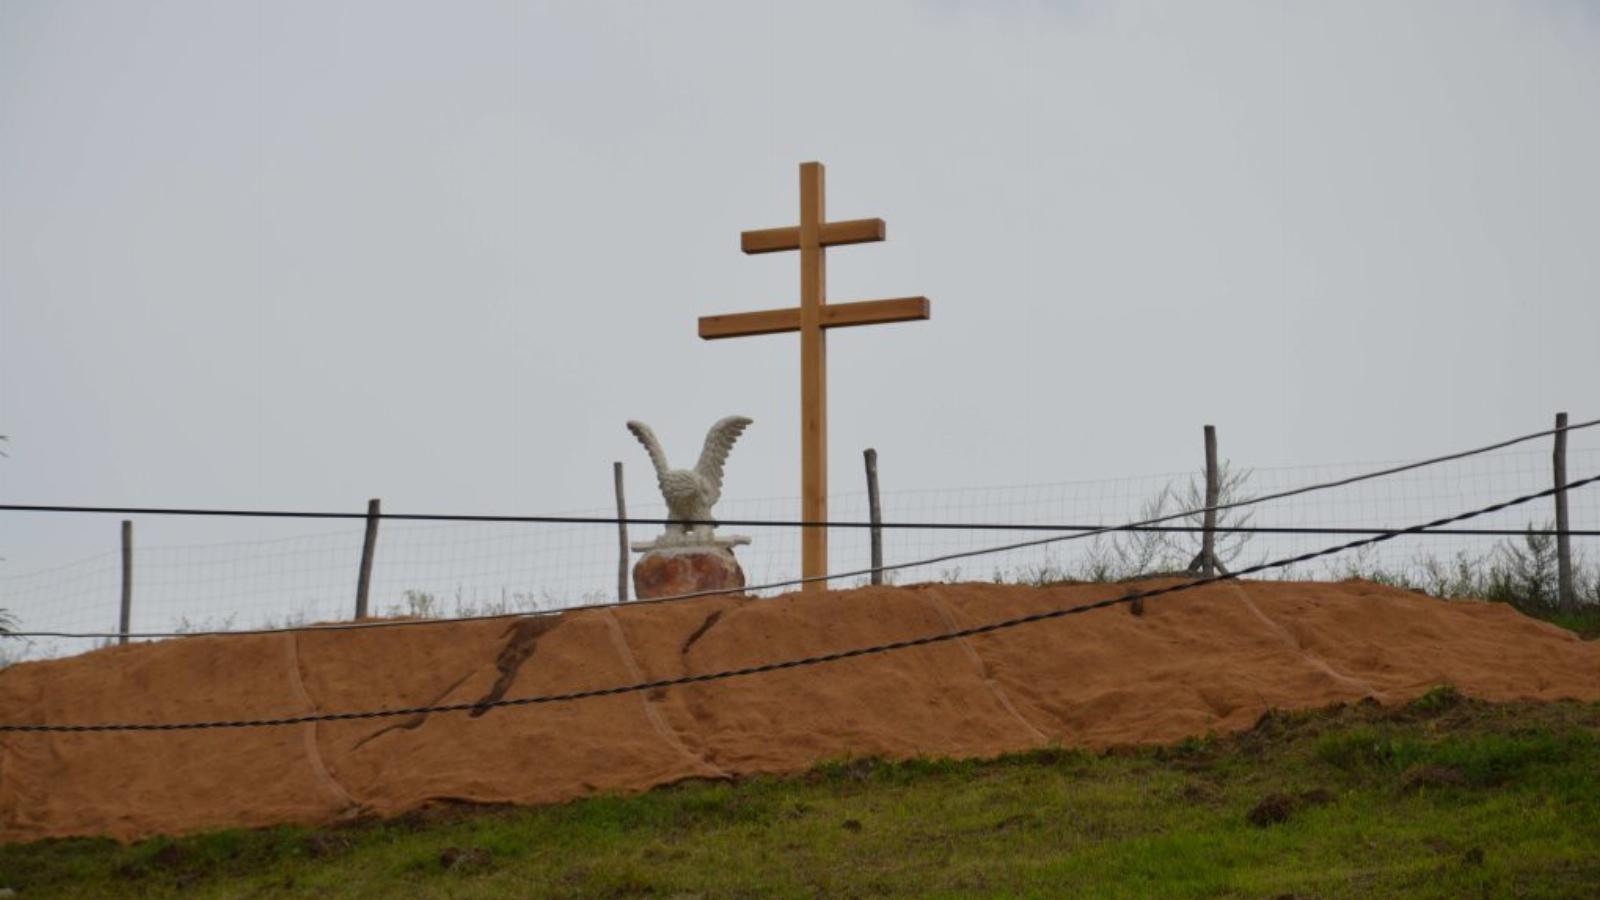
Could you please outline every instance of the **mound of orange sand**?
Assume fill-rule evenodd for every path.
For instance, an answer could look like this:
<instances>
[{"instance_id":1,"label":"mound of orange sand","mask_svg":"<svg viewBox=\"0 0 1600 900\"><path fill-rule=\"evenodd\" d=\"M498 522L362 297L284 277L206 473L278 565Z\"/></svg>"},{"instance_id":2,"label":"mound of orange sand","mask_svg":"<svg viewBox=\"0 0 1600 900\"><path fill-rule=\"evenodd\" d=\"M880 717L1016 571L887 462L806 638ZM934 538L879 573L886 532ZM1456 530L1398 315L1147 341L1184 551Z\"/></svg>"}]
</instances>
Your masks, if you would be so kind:
<instances>
[{"instance_id":1,"label":"mound of orange sand","mask_svg":"<svg viewBox=\"0 0 1600 900\"><path fill-rule=\"evenodd\" d=\"M1267 708L1311 708L1369 697L1398 704L1446 681L1484 700L1600 698L1600 647L1499 604L1440 601L1364 582L1220 584L1151 601L1140 619L1121 606L972 638L822 665L659 691L488 711L248 729L148 733L0 734L0 841L106 834L122 839L223 827L326 823L357 816L397 814L438 799L547 804L602 791L637 791L685 778L802 770L823 759L855 755L985 756L1055 743L1096 747L1154 742L1249 728ZM343 632L192 638L111 648L59 661L22 664L0 671L0 721L8 723L163 722L284 716L479 701L585 689L731 668L906 638L1116 595L1124 588L1091 585L1036 588L979 584L943 584L754 599L717 598L534 618Z\"/></svg>"}]
</instances>

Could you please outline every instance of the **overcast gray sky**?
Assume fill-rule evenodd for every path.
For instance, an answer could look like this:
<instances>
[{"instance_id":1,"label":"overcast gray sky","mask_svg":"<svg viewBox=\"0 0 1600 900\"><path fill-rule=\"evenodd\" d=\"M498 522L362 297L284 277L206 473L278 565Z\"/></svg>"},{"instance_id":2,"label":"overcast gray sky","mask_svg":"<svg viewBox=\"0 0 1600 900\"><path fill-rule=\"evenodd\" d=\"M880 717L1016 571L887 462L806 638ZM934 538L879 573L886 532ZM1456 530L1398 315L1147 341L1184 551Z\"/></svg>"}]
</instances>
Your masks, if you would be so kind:
<instances>
[{"instance_id":1,"label":"overcast gray sky","mask_svg":"<svg viewBox=\"0 0 1600 900\"><path fill-rule=\"evenodd\" d=\"M1554 409L1600 415L1600 7L1582 2L1146 3L1057 2L795 3L4 2L0 4L0 432L11 436L0 485L10 502L358 509L373 495L395 511L539 513L609 504L611 460L626 460L638 498L654 491L625 419L652 422L673 456L690 462L709 423L735 411L756 419L729 463L728 497L797 495L798 341L789 335L704 344L694 334L697 315L791 305L798 289L795 255L741 256L738 231L794 223L798 161L825 161L832 218L885 217L889 241L829 253L832 299L928 295L932 321L837 332L830 337L833 487L859 491L860 448L879 448L887 488L1033 483L1170 471L1197 465L1200 424L1218 423L1226 455L1248 465L1413 458L1547 425ZM114 547L115 521L0 515L0 545L13 571ZM253 524L149 522L147 541L249 537Z\"/></svg>"}]
</instances>

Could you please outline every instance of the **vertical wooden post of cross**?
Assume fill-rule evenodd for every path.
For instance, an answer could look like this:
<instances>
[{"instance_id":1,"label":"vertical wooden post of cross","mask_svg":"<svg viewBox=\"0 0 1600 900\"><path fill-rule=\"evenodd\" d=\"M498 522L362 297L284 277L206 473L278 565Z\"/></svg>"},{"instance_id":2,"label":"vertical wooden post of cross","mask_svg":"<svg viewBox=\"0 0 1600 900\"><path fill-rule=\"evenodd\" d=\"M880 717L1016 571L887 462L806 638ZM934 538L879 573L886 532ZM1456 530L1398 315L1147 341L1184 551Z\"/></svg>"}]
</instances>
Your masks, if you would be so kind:
<instances>
[{"instance_id":1,"label":"vertical wooden post of cross","mask_svg":"<svg viewBox=\"0 0 1600 900\"><path fill-rule=\"evenodd\" d=\"M827 400L826 334L821 326L822 307L825 302L825 255L820 240L820 229L825 216L824 170L820 163L810 162L800 166L800 268L801 412L802 519L814 524L828 521ZM813 524L802 531L802 556L806 576L822 575L828 572L828 530L824 525ZM826 584L809 582L806 586L820 591Z\"/></svg>"}]
</instances>

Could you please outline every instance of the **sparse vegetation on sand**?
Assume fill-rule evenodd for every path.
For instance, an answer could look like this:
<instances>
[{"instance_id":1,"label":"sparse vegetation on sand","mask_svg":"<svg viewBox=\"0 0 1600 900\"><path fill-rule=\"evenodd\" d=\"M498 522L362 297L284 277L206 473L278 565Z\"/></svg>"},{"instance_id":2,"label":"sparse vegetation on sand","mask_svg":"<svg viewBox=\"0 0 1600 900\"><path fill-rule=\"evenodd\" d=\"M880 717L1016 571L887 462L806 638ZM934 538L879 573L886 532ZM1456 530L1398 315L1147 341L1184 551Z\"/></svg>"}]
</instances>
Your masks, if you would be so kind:
<instances>
[{"instance_id":1,"label":"sparse vegetation on sand","mask_svg":"<svg viewBox=\"0 0 1600 900\"><path fill-rule=\"evenodd\" d=\"M1255 897L1478 896L1589 897L1600 882L1600 704L1489 705L1441 688L1398 710L1364 704L1310 713L1268 715L1251 731L1235 736L1197 738L1169 747L1099 754L1050 749L985 761L835 761L797 777L687 783L633 797L607 796L543 808L443 808L394 820L331 828L231 831L120 846L107 840L70 839L0 847L0 884L23 896L612 897L639 896L717 897L910 895Z\"/></svg>"},{"instance_id":2,"label":"sparse vegetation on sand","mask_svg":"<svg viewBox=\"0 0 1600 900\"><path fill-rule=\"evenodd\" d=\"M1548 621L1590 640L1600 636L1600 561L1592 562L1578 554L1574 564L1574 605L1564 606L1559 602L1556 541L1552 522L1528 523L1529 535L1498 540L1488 551L1474 556L1463 551L1448 558L1426 553L1400 565L1380 562L1371 547L1335 557L1323 568L1311 570L1284 569L1273 577L1289 580L1365 580L1445 599L1475 599L1508 604L1526 615ZM1008 571L995 569L990 581L1041 586L1063 583L1123 583L1158 576L1184 576L1198 540L1196 536L1133 531L1093 540L1084 556L1073 564L1043 563ZM1239 534L1219 540L1218 553L1224 564L1248 565L1266 558L1242 559L1251 535ZM1149 519L1166 514L1170 492L1164 492L1144 505L1140 518ZM1244 479L1224 479L1225 501ZM960 570L945 573L947 582L960 580Z\"/></svg>"}]
</instances>

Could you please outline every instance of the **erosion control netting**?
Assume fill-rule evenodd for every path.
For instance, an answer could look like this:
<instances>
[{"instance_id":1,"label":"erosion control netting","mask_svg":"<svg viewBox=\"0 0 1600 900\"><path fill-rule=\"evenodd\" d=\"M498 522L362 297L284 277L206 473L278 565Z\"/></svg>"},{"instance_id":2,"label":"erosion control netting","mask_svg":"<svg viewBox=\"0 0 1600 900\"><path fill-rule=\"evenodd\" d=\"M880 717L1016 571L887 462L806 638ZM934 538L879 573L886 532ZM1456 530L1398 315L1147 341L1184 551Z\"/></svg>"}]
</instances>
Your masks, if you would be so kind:
<instances>
[{"instance_id":1,"label":"erosion control netting","mask_svg":"<svg viewBox=\"0 0 1600 900\"><path fill-rule=\"evenodd\" d=\"M1369 697L1399 703L1444 682L1486 700L1600 698L1600 647L1499 604L1446 602L1364 582L1332 583L1221 583L1152 600L1140 618L1120 606L989 635L744 678L531 707L218 731L0 736L0 839L15 841L74 834L142 835L398 813L438 799L543 804L609 790L639 790L689 777L800 770L824 759L866 754L981 756L1057 743L1092 746L1153 742L1249 727L1268 708L1299 709ZM0 672L0 718L7 722L183 721L288 716L551 694L726 669L928 634L1119 595L1125 589L1107 585L1037 588L985 584L934 584L755 599L715 598L524 619L448 623L421 628L188 638L115 647L56 661L19 664Z\"/></svg>"}]
</instances>

